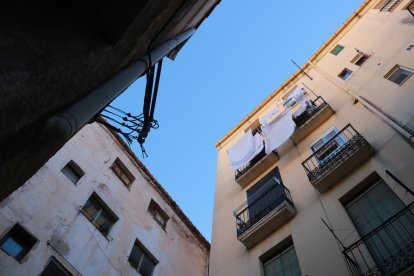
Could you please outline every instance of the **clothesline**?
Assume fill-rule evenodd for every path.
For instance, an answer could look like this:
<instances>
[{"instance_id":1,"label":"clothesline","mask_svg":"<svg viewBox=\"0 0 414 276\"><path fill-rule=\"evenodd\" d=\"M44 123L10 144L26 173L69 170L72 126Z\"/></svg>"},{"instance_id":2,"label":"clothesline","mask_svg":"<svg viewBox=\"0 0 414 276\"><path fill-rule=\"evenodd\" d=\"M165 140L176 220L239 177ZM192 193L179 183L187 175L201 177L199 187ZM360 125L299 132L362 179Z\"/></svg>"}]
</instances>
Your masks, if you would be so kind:
<instances>
[{"instance_id":1,"label":"clothesline","mask_svg":"<svg viewBox=\"0 0 414 276\"><path fill-rule=\"evenodd\" d=\"M312 107L312 104L309 104L310 100L306 96L301 88L297 88L291 93L297 103L301 104L301 108L292 115L292 109L296 106L293 105L280 111L280 104L269 113L261 118L260 119L261 134L257 133L253 136L252 131L248 130L234 145L227 150L231 167L235 171L240 167L248 163L258 154L263 150L263 139L264 143L265 154L269 154L288 140L295 130L295 123L292 118L293 116L297 117L307 110L308 107Z\"/></svg>"}]
</instances>

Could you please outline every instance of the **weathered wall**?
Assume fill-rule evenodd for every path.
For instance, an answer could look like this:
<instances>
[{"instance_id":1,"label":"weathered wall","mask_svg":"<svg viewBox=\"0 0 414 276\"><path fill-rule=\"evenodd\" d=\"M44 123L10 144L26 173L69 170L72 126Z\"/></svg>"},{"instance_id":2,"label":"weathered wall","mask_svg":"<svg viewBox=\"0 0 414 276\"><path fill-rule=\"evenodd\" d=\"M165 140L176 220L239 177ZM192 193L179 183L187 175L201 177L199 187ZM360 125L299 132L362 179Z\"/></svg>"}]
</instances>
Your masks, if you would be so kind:
<instances>
[{"instance_id":1,"label":"weathered wall","mask_svg":"<svg viewBox=\"0 0 414 276\"><path fill-rule=\"evenodd\" d=\"M208 248L182 220L160 192L143 175L133 159L110 133L99 125L93 124L84 128L73 138L25 184L2 202L0 208L0 236L4 235L17 221L29 231L39 240L35 246L20 264L0 250L0 275L37 275L41 272L51 255L60 258L46 243L49 239L73 266L84 275L137 275L127 259L136 238L160 261L155 268L154 275L204 275L208 254ZM119 218L112 228L109 234L112 240L106 239L78 210L95 191ZM109 168L118 156L136 178L129 190L125 186ZM164 231L147 210L151 199L155 200L170 218ZM75 161L86 174L74 185L60 170L71 160Z\"/></svg>"},{"instance_id":2,"label":"weathered wall","mask_svg":"<svg viewBox=\"0 0 414 276\"><path fill-rule=\"evenodd\" d=\"M409 200L399 185L384 172L388 169L414 190L412 163L414 159L414 151L411 145L391 127L359 103L354 104L352 97L345 92L349 90L369 99L398 120L408 125L414 117L414 96L412 92L414 88L414 77L409 78L401 87L385 79L384 76L396 63L413 69L414 59L412 52L405 49L414 42L414 19L407 11L402 9L409 1L403 1L394 12L381 12L366 7L367 13L352 23L331 42L318 59L316 66L307 72L314 80L298 76L282 93L295 85L305 85L324 98L332 107L336 113L297 145L289 141L277 150L281 159L243 190L235 181L234 174L228 164L227 149L239 138L252 122L268 113L275 104L276 98L260 109L227 138L221 141L218 147L217 170L212 239L210 275L262 275L262 265L259 257L286 238L291 235L301 269L302 275L349 275L338 244L320 219L323 218L335 229L338 236L347 246L358 238L356 230L339 199L374 171L405 201ZM277 165L284 184L290 191L297 213L294 218L249 250L236 238L236 222L232 212L246 200L246 191ZM332 127L342 128L349 123L364 136L376 151L370 159L340 181L330 190L322 194L316 191L309 182L301 163L312 154L311 147L319 137ZM371 54L370 59L360 67L351 64L350 60L357 54L355 48ZM353 70L353 74L345 82L336 76L346 67ZM338 43L346 47L337 57L328 53Z\"/></svg>"},{"instance_id":3,"label":"weathered wall","mask_svg":"<svg viewBox=\"0 0 414 276\"><path fill-rule=\"evenodd\" d=\"M147 54L150 45L154 48L189 29L198 27L220 1L216 0L168 1L153 0L151 1L115 0L101 1L52 1L46 0L32 1L22 0L10 1L3 1L0 11L0 89L0 201L19 187L67 142L68 138L44 130L46 120L57 114L112 78L123 69ZM178 49L171 52L173 57L177 54Z\"/></svg>"}]
</instances>

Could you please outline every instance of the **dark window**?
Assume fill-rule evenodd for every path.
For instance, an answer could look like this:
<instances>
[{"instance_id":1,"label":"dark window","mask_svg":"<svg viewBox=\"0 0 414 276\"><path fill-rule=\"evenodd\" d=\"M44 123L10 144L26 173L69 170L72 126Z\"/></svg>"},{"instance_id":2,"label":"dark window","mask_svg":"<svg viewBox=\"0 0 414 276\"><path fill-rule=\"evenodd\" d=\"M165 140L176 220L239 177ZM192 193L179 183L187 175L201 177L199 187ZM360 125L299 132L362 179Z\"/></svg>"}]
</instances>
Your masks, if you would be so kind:
<instances>
[{"instance_id":1,"label":"dark window","mask_svg":"<svg viewBox=\"0 0 414 276\"><path fill-rule=\"evenodd\" d=\"M72 276L73 274L71 273L62 265L53 257L52 257L47 265L40 275L41 276Z\"/></svg>"},{"instance_id":2,"label":"dark window","mask_svg":"<svg viewBox=\"0 0 414 276\"><path fill-rule=\"evenodd\" d=\"M27 254L35 244L38 241L31 235L22 227L17 224L0 240L0 248L6 253L14 258L18 261L21 261Z\"/></svg>"},{"instance_id":3,"label":"dark window","mask_svg":"<svg viewBox=\"0 0 414 276\"><path fill-rule=\"evenodd\" d=\"M115 174L127 188L129 188L134 180L135 180L135 178L132 174L127 168L121 161L119 158L116 158L116 159L112 165L111 168Z\"/></svg>"},{"instance_id":4,"label":"dark window","mask_svg":"<svg viewBox=\"0 0 414 276\"><path fill-rule=\"evenodd\" d=\"M358 66L360 66L364 63L369 59L370 55L359 52L351 61L351 63L353 63Z\"/></svg>"},{"instance_id":5,"label":"dark window","mask_svg":"<svg viewBox=\"0 0 414 276\"><path fill-rule=\"evenodd\" d=\"M252 187L246 191L248 204L249 218L253 221L257 217L259 218L265 210L269 202L277 202L285 199L285 192L283 186L280 184L283 184L279 171L278 167L276 167L259 181Z\"/></svg>"},{"instance_id":6,"label":"dark window","mask_svg":"<svg viewBox=\"0 0 414 276\"><path fill-rule=\"evenodd\" d=\"M387 79L401 86L413 73L413 70L396 65L384 76Z\"/></svg>"},{"instance_id":7,"label":"dark window","mask_svg":"<svg viewBox=\"0 0 414 276\"><path fill-rule=\"evenodd\" d=\"M111 228L116 222L119 219L99 197L96 193L93 193L82 208L81 211L91 222L100 232L106 236L109 232Z\"/></svg>"},{"instance_id":8,"label":"dark window","mask_svg":"<svg viewBox=\"0 0 414 276\"><path fill-rule=\"evenodd\" d=\"M85 174L83 170L72 160L61 170L63 174L65 174L75 185L81 177Z\"/></svg>"},{"instance_id":9,"label":"dark window","mask_svg":"<svg viewBox=\"0 0 414 276\"><path fill-rule=\"evenodd\" d=\"M282 251L278 251L274 254L267 260L263 262L264 274L266 276L298 276L302 275L296 253L293 245L292 245Z\"/></svg>"},{"instance_id":10,"label":"dark window","mask_svg":"<svg viewBox=\"0 0 414 276\"><path fill-rule=\"evenodd\" d=\"M129 263L143 276L151 276L155 267L158 263L158 262L152 254L137 240L136 240L132 249L130 255L128 259Z\"/></svg>"},{"instance_id":11,"label":"dark window","mask_svg":"<svg viewBox=\"0 0 414 276\"><path fill-rule=\"evenodd\" d=\"M164 229L165 229L167 222L167 221L169 218L166 214L155 201L151 199L148 209L149 212L158 224Z\"/></svg>"},{"instance_id":12,"label":"dark window","mask_svg":"<svg viewBox=\"0 0 414 276\"><path fill-rule=\"evenodd\" d=\"M344 68L338 76L340 78L344 80L346 80L352 73L352 71L346 68L345 69Z\"/></svg>"},{"instance_id":13,"label":"dark window","mask_svg":"<svg viewBox=\"0 0 414 276\"><path fill-rule=\"evenodd\" d=\"M330 53L336 56L344 49L344 46L337 44L339 45L337 45L332 49Z\"/></svg>"}]
</instances>

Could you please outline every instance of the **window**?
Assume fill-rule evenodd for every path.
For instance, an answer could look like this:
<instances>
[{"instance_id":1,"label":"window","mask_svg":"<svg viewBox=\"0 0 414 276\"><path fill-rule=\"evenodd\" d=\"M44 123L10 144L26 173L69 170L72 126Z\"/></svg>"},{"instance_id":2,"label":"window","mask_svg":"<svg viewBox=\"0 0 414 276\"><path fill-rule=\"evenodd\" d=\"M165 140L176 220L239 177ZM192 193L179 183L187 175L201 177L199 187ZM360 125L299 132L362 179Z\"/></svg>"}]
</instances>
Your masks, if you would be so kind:
<instances>
[{"instance_id":1,"label":"window","mask_svg":"<svg viewBox=\"0 0 414 276\"><path fill-rule=\"evenodd\" d=\"M294 247L292 244L291 246L281 252L269 260L263 263L264 269L264 276L283 276L287 275L292 276L298 276L302 275Z\"/></svg>"},{"instance_id":2,"label":"window","mask_svg":"<svg viewBox=\"0 0 414 276\"><path fill-rule=\"evenodd\" d=\"M45 268L41 273L40 276L72 276L73 274L71 273L61 264L53 257L52 257L49 262Z\"/></svg>"},{"instance_id":3,"label":"window","mask_svg":"<svg viewBox=\"0 0 414 276\"><path fill-rule=\"evenodd\" d=\"M22 227L17 224L0 240L0 248L7 254L14 258L20 262L28 253L35 244L36 244L37 240Z\"/></svg>"},{"instance_id":4,"label":"window","mask_svg":"<svg viewBox=\"0 0 414 276\"><path fill-rule=\"evenodd\" d=\"M392 11L400 4L401 0L381 0L372 8L377 9L378 9L382 12L390 12Z\"/></svg>"},{"instance_id":5,"label":"window","mask_svg":"<svg viewBox=\"0 0 414 276\"><path fill-rule=\"evenodd\" d=\"M344 46L337 44L339 45L337 45L332 49L330 53L336 56L344 49Z\"/></svg>"},{"instance_id":6,"label":"window","mask_svg":"<svg viewBox=\"0 0 414 276\"><path fill-rule=\"evenodd\" d=\"M315 143L311 146L312 151L316 153L315 157L316 157L318 161L322 161L330 156L335 153L335 151L339 150L346 142L346 138L343 134L337 135L339 131L337 128L333 128L325 134ZM335 139L331 139L334 138L335 136Z\"/></svg>"},{"instance_id":7,"label":"window","mask_svg":"<svg viewBox=\"0 0 414 276\"><path fill-rule=\"evenodd\" d=\"M155 201L151 199L148 209L149 212L158 224L164 229L166 228L166 225L169 218L166 214Z\"/></svg>"},{"instance_id":8,"label":"window","mask_svg":"<svg viewBox=\"0 0 414 276\"><path fill-rule=\"evenodd\" d=\"M131 251L128 261L142 276L151 276L155 267L158 263L158 262L152 254L137 240L136 240Z\"/></svg>"},{"instance_id":9,"label":"window","mask_svg":"<svg viewBox=\"0 0 414 276\"><path fill-rule=\"evenodd\" d=\"M121 161L119 158L116 158L116 159L112 165L111 168L112 170L127 188L129 189L132 183L135 179L135 178L132 174L127 168Z\"/></svg>"},{"instance_id":10,"label":"window","mask_svg":"<svg viewBox=\"0 0 414 276\"><path fill-rule=\"evenodd\" d=\"M266 208L269 208L269 202L283 202L286 196L283 186L280 184L283 184L278 167L276 167L260 180L250 188L246 191L248 204L249 219L254 220L259 220L266 212Z\"/></svg>"},{"instance_id":11,"label":"window","mask_svg":"<svg viewBox=\"0 0 414 276\"><path fill-rule=\"evenodd\" d=\"M389 219L406 207L403 203L382 179L378 177L372 183L355 198L344 204L347 212L361 237L371 233L369 238L365 239L365 245L378 266L382 268L386 266L390 266L389 260L393 259L397 260L401 260L399 255L407 249L407 245L414 243L414 238L412 234L414 231L414 216L412 212L403 213L393 220ZM373 232L381 226L385 228L381 230ZM387 225L383 224L388 221ZM393 275L393 272L388 275Z\"/></svg>"},{"instance_id":12,"label":"window","mask_svg":"<svg viewBox=\"0 0 414 276\"><path fill-rule=\"evenodd\" d=\"M65 167L61 170L63 174L64 174L75 184L78 182L81 177L85 174L83 170L72 160L68 163L67 163Z\"/></svg>"},{"instance_id":13,"label":"window","mask_svg":"<svg viewBox=\"0 0 414 276\"><path fill-rule=\"evenodd\" d=\"M344 68L338 76L340 78L344 80L346 80L352 73L352 71L346 68L345 69Z\"/></svg>"},{"instance_id":14,"label":"window","mask_svg":"<svg viewBox=\"0 0 414 276\"><path fill-rule=\"evenodd\" d=\"M400 65L396 65L383 77L401 86L413 73L413 70L404 67L398 66Z\"/></svg>"},{"instance_id":15,"label":"window","mask_svg":"<svg viewBox=\"0 0 414 276\"><path fill-rule=\"evenodd\" d=\"M356 64L354 65L360 66L364 63L369 59L370 55L360 52L351 60L351 63Z\"/></svg>"},{"instance_id":16,"label":"window","mask_svg":"<svg viewBox=\"0 0 414 276\"><path fill-rule=\"evenodd\" d=\"M118 218L109 208L96 193L93 193L82 208L81 211L88 219L103 235L107 236L111 228L116 222Z\"/></svg>"}]
</instances>

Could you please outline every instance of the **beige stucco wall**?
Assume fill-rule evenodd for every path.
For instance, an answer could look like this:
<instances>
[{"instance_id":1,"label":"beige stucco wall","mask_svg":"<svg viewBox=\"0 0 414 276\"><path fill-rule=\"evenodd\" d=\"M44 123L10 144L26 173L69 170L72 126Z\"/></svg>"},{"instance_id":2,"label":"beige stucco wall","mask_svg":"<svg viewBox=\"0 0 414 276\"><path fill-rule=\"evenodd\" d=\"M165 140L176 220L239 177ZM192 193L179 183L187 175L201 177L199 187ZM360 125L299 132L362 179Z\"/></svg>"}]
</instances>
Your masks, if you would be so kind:
<instances>
[{"instance_id":1,"label":"beige stucco wall","mask_svg":"<svg viewBox=\"0 0 414 276\"><path fill-rule=\"evenodd\" d=\"M396 64L414 69L414 50L409 51L405 50L410 44L414 44L414 18L403 8L409 1L404 1L392 12L381 12L371 9L375 1L365 1L369 3L361 12L331 43L308 69L308 73L314 80L298 76L286 89L282 89L281 94L295 85L305 86L324 98L335 111L334 115L309 135L296 146L290 140L278 149L280 160L266 171L278 166L284 184L290 191L297 213L294 218L249 250L236 238L236 224L232 212L246 200L246 190L253 186L266 172L256 178L250 185L243 189L234 181L234 174L228 164L228 157L226 151L242 134L252 122L268 113L276 101L276 97L257 111L249 114L250 118L217 144L218 152L210 269L210 275L259 275L263 272L259 257L288 236L292 238L303 275L349 275L341 254L340 247L320 218L328 222L345 245L349 245L358 238L356 230L339 199L374 171L406 202L414 199L406 195L403 189L385 173L386 168L414 190L413 177L414 150L410 144L388 124L359 102L355 103L349 93L363 96L403 123L409 125L414 119L414 75L409 78L401 87L385 79L384 75ZM343 128L349 123L364 136L374 149L374 154L370 159L355 169L328 191L322 194L316 191L310 183L301 164L311 153L310 146L331 127ZM351 59L357 54L355 48L370 54L370 58L360 67L350 63ZM336 76L346 67L354 72L345 82ZM344 49L337 57L328 52L337 44L345 45Z\"/></svg>"},{"instance_id":2,"label":"beige stucco wall","mask_svg":"<svg viewBox=\"0 0 414 276\"><path fill-rule=\"evenodd\" d=\"M17 221L38 239L37 243L20 264L0 250L0 275L38 275L52 255L61 260L56 252L46 245L46 241L51 240L66 259L83 275L139 275L127 261L135 240L138 239L160 263L156 265L153 275L204 275L208 255L208 251L182 221L154 187L148 183L131 159L108 131L99 125L94 124L85 127L73 138L31 178L28 182L2 202L0 206L0 235L3 236ZM119 218L110 231L111 240L106 239L79 211L94 190ZM112 171L110 167L118 156L136 178L129 191ZM147 211L151 199L155 200L170 218L164 231ZM70 160L74 160L86 173L75 185L60 171Z\"/></svg>"}]
</instances>

